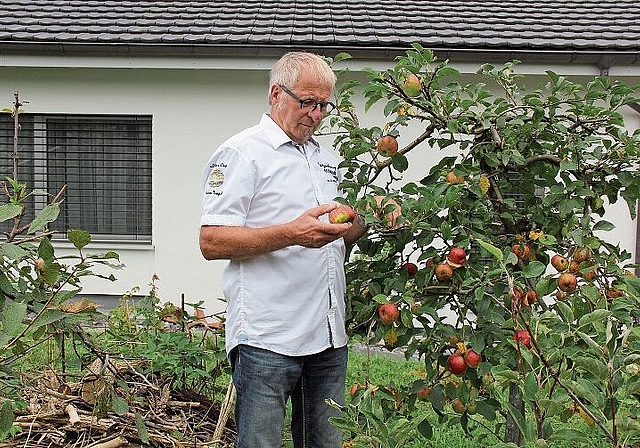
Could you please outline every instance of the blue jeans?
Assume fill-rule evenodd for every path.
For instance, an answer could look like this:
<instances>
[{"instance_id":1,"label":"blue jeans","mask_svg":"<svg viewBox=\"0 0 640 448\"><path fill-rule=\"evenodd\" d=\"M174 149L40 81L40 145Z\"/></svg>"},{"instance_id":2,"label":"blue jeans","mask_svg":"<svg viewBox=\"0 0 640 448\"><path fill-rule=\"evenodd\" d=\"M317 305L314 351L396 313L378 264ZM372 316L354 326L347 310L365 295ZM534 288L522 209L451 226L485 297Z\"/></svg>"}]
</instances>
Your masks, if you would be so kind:
<instances>
[{"instance_id":1,"label":"blue jeans","mask_svg":"<svg viewBox=\"0 0 640 448\"><path fill-rule=\"evenodd\" d=\"M295 448L341 448L341 431L329 423L328 417L340 415L339 411L327 405L324 401L329 398L344 405L346 368L348 351L346 347L335 349L331 348L314 355L294 357L282 355L266 350L244 345L240 345L233 350L230 357L234 382L237 392L235 416L238 433L238 448L282 448L282 434L287 400L291 397L292 409L291 431Z\"/></svg>"}]
</instances>

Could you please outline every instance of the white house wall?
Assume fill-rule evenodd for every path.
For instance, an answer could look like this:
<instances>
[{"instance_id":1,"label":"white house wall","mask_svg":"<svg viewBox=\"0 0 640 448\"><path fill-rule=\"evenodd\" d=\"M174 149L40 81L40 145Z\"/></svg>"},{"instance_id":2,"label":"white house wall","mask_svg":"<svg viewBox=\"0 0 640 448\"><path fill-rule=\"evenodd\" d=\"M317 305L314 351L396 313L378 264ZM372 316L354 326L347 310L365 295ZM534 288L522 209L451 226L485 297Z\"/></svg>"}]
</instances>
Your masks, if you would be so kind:
<instances>
[{"instance_id":1,"label":"white house wall","mask_svg":"<svg viewBox=\"0 0 640 448\"><path fill-rule=\"evenodd\" d=\"M87 58L0 56L0 107L9 107L17 89L22 100L28 101L24 108L28 113L107 114L150 114L153 118L153 244L90 244L88 251L95 252L114 250L119 253L125 269L113 272L118 281L91 279L84 282L84 293L118 297L136 286L145 294L154 274L160 278L156 283L161 300L179 303L182 293L188 303L205 301L208 313L223 310L221 282L222 261L207 262L202 259L198 246L201 170L210 153L230 135L257 122L263 112L267 111L267 70L275 60L263 59L149 59ZM622 203L610 208L607 218L619 225L617 233L621 246L634 253L636 232L635 223L629 219L626 205ZM417 158L406 175L406 179L418 179L443 155L426 152L411 154ZM631 129L640 126L640 116L629 108L627 118ZM593 67L571 68L575 74L593 76L599 72ZM638 79L637 70L620 70L622 75ZM543 73L543 68L531 66L524 70L538 74ZM69 245L57 245L59 255L71 249ZM370 61L356 62L353 67L374 66ZM469 65L466 71L475 71L478 65ZM380 62L376 68L385 67Z\"/></svg>"}]
</instances>

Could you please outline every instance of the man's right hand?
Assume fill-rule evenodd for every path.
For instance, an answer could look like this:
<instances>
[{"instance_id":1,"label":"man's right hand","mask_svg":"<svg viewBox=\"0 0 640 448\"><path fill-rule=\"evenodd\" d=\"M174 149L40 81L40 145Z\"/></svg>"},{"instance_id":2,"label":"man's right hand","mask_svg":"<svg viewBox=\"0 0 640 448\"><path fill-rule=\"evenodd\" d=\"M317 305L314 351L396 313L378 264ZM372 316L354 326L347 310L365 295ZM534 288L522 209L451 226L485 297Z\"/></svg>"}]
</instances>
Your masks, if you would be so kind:
<instances>
[{"instance_id":1,"label":"man's right hand","mask_svg":"<svg viewBox=\"0 0 640 448\"><path fill-rule=\"evenodd\" d=\"M352 226L352 223L333 224L319 219L334 209L340 204L334 203L332 204L323 204L308 210L286 226L291 227L294 241L299 245L311 248L319 248L339 238L344 237Z\"/></svg>"}]
</instances>

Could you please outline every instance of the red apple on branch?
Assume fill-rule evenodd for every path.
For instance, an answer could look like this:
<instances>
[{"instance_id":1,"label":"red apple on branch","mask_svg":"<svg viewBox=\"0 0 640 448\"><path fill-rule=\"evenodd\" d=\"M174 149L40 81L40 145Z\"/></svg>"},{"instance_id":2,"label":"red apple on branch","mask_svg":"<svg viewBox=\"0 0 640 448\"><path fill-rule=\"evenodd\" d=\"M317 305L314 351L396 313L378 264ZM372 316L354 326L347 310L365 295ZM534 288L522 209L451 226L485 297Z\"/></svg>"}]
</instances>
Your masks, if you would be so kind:
<instances>
[{"instance_id":1,"label":"red apple on branch","mask_svg":"<svg viewBox=\"0 0 640 448\"><path fill-rule=\"evenodd\" d=\"M404 83L402 87L403 92L409 97L413 98L418 96L420 93L422 88L422 84L420 78L415 74L411 73L407 78Z\"/></svg>"},{"instance_id":2,"label":"red apple on branch","mask_svg":"<svg viewBox=\"0 0 640 448\"><path fill-rule=\"evenodd\" d=\"M512 251L519 259L523 260L527 260L529 259L531 255L531 251L530 247L526 244L522 243L517 243L512 246Z\"/></svg>"},{"instance_id":3,"label":"red apple on branch","mask_svg":"<svg viewBox=\"0 0 640 448\"><path fill-rule=\"evenodd\" d=\"M462 266L466 261L467 256L465 250L460 247L452 247L449 252L446 259L448 264L454 268L458 268Z\"/></svg>"},{"instance_id":4,"label":"red apple on branch","mask_svg":"<svg viewBox=\"0 0 640 448\"><path fill-rule=\"evenodd\" d=\"M468 349L464 354L464 360L468 367L471 368L477 368L481 361L481 355L471 349Z\"/></svg>"},{"instance_id":5,"label":"red apple on branch","mask_svg":"<svg viewBox=\"0 0 640 448\"><path fill-rule=\"evenodd\" d=\"M428 398L430 396L431 392L431 388L425 386L425 387L420 388L416 393L418 399L424 400Z\"/></svg>"},{"instance_id":6,"label":"red apple on branch","mask_svg":"<svg viewBox=\"0 0 640 448\"><path fill-rule=\"evenodd\" d=\"M439 263L435 268L434 272L436 277L440 282L444 282L450 280L453 275L453 270L451 266L446 263Z\"/></svg>"},{"instance_id":7,"label":"red apple on branch","mask_svg":"<svg viewBox=\"0 0 640 448\"><path fill-rule=\"evenodd\" d=\"M556 254L552 256L551 261L552 266L559 272L562 272L566 270L569 266L569 262L566 257L563 256L559 254Z\"/></svg>"},{"instance_id":8,"label":"red apple on branch","mask_svg":"<svg viewBox=\"0 0 640 448\"><path fill-rule=\"evenodd\" d=\"M518 330L513 336L513 340L521 344L530 349L531 347L531 338L529 332L526 330Z\"/></svg>"},{"instance_id":9,"label":"red apple on branch","mask_svg":"<svg viewBox=\"0 0 640 448\"><path fill-rule=\"evenodd\" d=\"M408 274L411 277L415 276L418 271L418 268L416 264L411 262L408 262L402 265L403 268Z\"/></svg>"},{"instance_id":10,"label":"red apple on branch","mask_svg":"<svg viewBox=\"0 0 640 448\"><path fill-rule=\"evenodd\" d=\"M574 292L577 287L577 279L575 275L569 272L565 272L560 275L557 281L558 287L561 290L565 292Z\"/></svg>"},{"instance_id":11,"label":"red apple on branch","mask_svg":"<svg viewBox=\"0 0 640 448\"><path fill-rule=\"evenodd\" d=\"M394 136L390 135L386 135L378 141L377 150L380 155L384 157L391 157L397 153L399 147L397 140Z\"/></svg>"},{"instance_id":12,"label":"red apple on branch","mask_svg":"<svg viewBox=\"0 0 640 448\"><path fill-rule=\"evenodd\" d=\"M388 302L379 306L378 310L378 314L382 323L387 324L393 324L399 317L399 310L396 304L392 302Z\"/></svg>"},{"instance_id":13,"label":"red apple on branch","mask_svg":"<svg viewBox=\"0 0 640 448\"><path fill-rule=\"evenodd\" d=\"M451 404L452 408L456 413L460 414L464 413L467 409L466 405L458 398L455 398L452 402Z\"/></svg>"},{"instance_id":14,"label":"red apple on branch","mask_svg":"<svg viewBox=\"0 0 640 448\"><path fill-rule=\"evenodd\" d=\"M591 250L587 247L577 247L573 253L572 259L578 263L581 263L590 259L591 257Z\"/></svg>"},{"instance_id":15,"label":"red apple on branch","mask_svg":"<svg viewBox=\"0 0 640 448\"><path fill-rule=\"evenodd\" d=\"M537 293L534 289L529 289L525 294L525 299L526 305L531 306L537 301L538 297Z\"/></svg>"},{"instance_id":16,"label":"red apple on branch","mask_svg":"<svg viewBox=\"0 0 640 448\"><path fill-rule=\"evenodd\" d=\"M462 374L466 371L468 366L464 359L463 355L455 353L448 357L447 362L447 369L452 373L458 375Z\"/></svg>"}]
</instances>

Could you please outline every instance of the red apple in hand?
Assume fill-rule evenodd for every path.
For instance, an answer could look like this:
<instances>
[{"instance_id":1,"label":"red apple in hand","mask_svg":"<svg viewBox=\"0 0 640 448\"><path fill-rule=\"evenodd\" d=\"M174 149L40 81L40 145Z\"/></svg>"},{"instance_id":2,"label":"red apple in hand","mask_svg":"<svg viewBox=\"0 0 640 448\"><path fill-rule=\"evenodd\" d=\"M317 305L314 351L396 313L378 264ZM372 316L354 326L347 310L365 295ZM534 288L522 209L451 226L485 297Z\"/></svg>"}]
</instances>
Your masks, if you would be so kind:
<instances>
[{"instance_id":1,"label":"red apple in hand","mask_svg":"<svg viewBox=\"0 0 640 448\"><path fill-rule=\"evenodd\" d=\"M350 207L346 205L340 205L335 208L329 212L329 222L336 224L351 222L355 219L355 214L354 210Z\"/></svg>"},{"instance_id":2,"label":"red apple in hand","mask_svg":"<svg viewBox=\"0 0 640 448\"><path fill-rule=\"evenodd\" d=\"M379 316L382 323L387 324L391 324L396 321L399 317L399 310L396 304L392 302L388 302L379 306L378 311Z\"/></svg>"}]
</instances>

